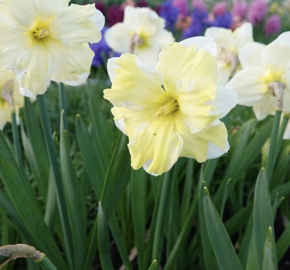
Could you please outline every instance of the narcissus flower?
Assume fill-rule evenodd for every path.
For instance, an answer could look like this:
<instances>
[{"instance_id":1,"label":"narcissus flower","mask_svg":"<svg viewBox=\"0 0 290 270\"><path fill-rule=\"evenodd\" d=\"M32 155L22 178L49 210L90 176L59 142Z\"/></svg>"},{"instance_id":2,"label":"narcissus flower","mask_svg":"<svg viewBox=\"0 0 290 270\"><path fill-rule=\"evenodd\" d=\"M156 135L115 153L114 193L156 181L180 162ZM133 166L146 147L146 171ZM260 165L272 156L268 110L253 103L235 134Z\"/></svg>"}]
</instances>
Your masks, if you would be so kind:
<instances>
[{"instance_id":1,"label":"narcissus flower","mask_svg":"<svg viewBox=\"0 0 290 270\"><path fill-rule=\"evenodd\" d=\"M15 73L12 71L3 71L5 72L0 72L0 129L3 129L4 127L7 122L11 122L11 114L14 110L15 111L17 116L18 116L19 107L20 108L24 106L24 98L19 91L19 87L16 78Z\"/></svg>"},{"instance_id":2,"label":"narcissus flower","mask_svg":"<svg viewBox=\"0 0 290 270\"><path fill-rule=\"evenodd\" d=\"M129 137L129 149L131 156L131 164L134 169L138 169L143 166L147 172L156 175L160 175L169 170L176 162L179 157L186 157L193 158L200 162L204 162L208 159L216 158L227 152L229 148L227 140L227 131L225 126L219 119L223 117L236 105L238 98L234 91L216 85L216 61L214 57L216 53L216 46L213 40L203 37L198 37L185 40L180 43L173 43L165 47L159 55L159 61L156 69L144 64L134 55L124 54L119 58L109 59L108 70L113 87L104 91L104 98L110 101L115 106L112 110L116 126Z\"/></svg>"},{"instance_id":3,"label":"narcissus flower","mask_svg":"<svg viewBox=\"0 0 290 270\"><path fill-rule=\"evenodd\" d=\"M136 8L129 6L125 7L124 23L118 23L107 30L105 37L107 44L115 51L121 53L133 53L139 57L144 64L156 65L159 53L163 47L173 42L174 38L170 32L164 29L165 25L164 19L160 18L155 11L148 8Z\"/></svg>"},{"instance_id":4,"label":"narcissus flower","mask_svg":"<svg viewBox=\"0 0 290 270\"><path fill-rule=\"evenodd\" d=\"M58 82L63 82L70 85L78 85L85 82L89 74L92 61L94 54L90 49L88 43L97 43L101 38L100 31L104 25L104 16L92 5L81 6L77 5L68 5L69 0L2 0L0 3L0 17L2 21L0 25L0 71L7 69L15 69L21 93L27 96L33 96L44 93L49 85L51 80Z\"/></svg>"},{"instance_id":5,"label":"narcissus flower","mask_svg":"<svg viewBox=\"0 0 290 270\"><path fill-rule=\"evenodd\" d=\"M218 48L217 58L218 64L218 85L225 85L228 81L230 77L235 73L239 65L239 61L238 57L240 49L241 49L247 44L253 41L253 26L249 23L245 23L234 31L218 27L211 27L206 30L205 35L207 37L213 38L217 44Z\"/></svg>"},{"instance_id":6,"label":"narcissus flower","mask_svg":"<svg viewBox=\"0 0 290 270\"><path fill-rule=\"evenodd\" d=\"M258 120L262 120L269 115L274 114L276 109L280 109L286 114L290 114L290 42L290 32L285 32L267 46L260 44L253 43L246 46L240 51L239 57L243 70L239 71L230 81L227 86L235 91L239 96L239 104L247 106L253 106L255 114Z\"/></svg>"}]
</instances>

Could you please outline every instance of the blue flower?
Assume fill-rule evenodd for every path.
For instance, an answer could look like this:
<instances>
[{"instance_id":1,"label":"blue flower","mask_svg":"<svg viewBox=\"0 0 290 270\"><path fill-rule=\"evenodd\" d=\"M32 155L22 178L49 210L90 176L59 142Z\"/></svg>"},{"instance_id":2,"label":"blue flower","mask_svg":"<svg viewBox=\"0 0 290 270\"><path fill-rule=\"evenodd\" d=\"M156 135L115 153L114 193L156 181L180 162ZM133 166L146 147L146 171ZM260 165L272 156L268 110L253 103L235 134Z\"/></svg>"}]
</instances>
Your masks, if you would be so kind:
<instances>
[{"instance_id":1,"label":"blue flower","mask_svg":"<svg viewBox=\"0 0 290 270\"><path fill-rule=\"evenodd\" d=\"M172 4L172 0L169 0L165 2L161 6L159 14L166 22L166 28L171 30L172 31L173 31L179 14L179 10L178 8L173 6Z\"/></svg>"},{"instance_id":2,"label":"blue flower","mask_svg":"<svg viewBox=\"0 0 290 270\"><path fill-rule=\"evenodd\" d=\"M232 24L233 19L231 13L227 12L222 15L218 15L216 16L214 21L211 24L211 26L221 27L230 29Z\"/></svg>"}]
</instances>

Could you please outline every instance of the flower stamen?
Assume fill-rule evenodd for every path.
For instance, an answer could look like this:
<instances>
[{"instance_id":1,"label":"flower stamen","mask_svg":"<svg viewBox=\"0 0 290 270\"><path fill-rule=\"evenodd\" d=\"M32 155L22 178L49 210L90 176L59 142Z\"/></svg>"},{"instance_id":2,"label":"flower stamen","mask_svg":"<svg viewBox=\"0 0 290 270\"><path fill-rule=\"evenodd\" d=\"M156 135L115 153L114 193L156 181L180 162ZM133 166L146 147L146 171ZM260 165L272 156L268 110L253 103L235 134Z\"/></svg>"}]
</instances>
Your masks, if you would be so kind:
<instances>
[{"instance_id":1,"label":"flower stamen","mask_svg":"<svg viewBox=\"0 0 290 270\"><path fill-rule=\"evenodd\" d=\"M46 28L41 29L37 28L33 33L34 37L37 39L41 39L46 37L50 35L50 30Z\"/></svg>"},{"instance_id":2,"label":"flower stamen","mask_svg":"<svg viewBox=\"0 0 290 270\"><path fill-rule=\"evenodd\" d=\"M175 99L171 99L170 101L163 106L161 107L155 112L154 117L157 119L162 116L165 115L166 115L178 109L179 106L177 101Z\"/></svg>"}]
</instances>

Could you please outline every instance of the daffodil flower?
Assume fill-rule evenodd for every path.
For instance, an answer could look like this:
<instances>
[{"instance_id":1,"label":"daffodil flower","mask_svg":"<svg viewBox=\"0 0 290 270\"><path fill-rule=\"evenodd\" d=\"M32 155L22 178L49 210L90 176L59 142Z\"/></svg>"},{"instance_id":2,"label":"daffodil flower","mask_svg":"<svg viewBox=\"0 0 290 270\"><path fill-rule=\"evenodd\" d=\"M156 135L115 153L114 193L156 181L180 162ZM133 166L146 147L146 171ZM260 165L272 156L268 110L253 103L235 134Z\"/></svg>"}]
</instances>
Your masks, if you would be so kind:
<instances>
[{"instance_id":1,"label":"daffodil flower","mask_svg":"<svg viewBox=\"0 0 290 270\"><path fill-rule=\"evenodd\" d=\"M116 126L129 137L129 149L131 156L131 164L134 169L138 169L143 166L146 171L154 175L160 175L169 170L175 164L179 157L186 157L193 158L200 162L204 162L208 159L216 158L227 152L229 148L227 140L227 131L225 126L219 119L223 117L237 104L238 96L232 91L216 84L216 75L217 65L214 57L216 53L216 45L212 39L200 37L185 40L180 43L173 43L163 48L159 56L159 61L156 69L141 62L136 55L124 54L119 58L111 58L108 63L108 70L113 87L104 91L104 98L110 101L115 106L112 110Z\"/></svg>"},{"instance_id":2,"label":"daffodil flower","mask_svg":"<svg viewBox=\"0 0 290 270\"><path fill-rule=\"evenodd\" d=\"M247 106L254 107L254 112L258 120L263 120L269 115L274 114L276 109L280 109L286 114L290 114L290 32L285 32L267 46L255 43L246 45L240 52L239 57L243 70L239 71L230 81L227 85L227 87L234 90L239 96L239 104ZM290 134L286 132L284 138L290 137ZM290 127L288 126L287 130L289 131Z\"/></svg>"},{"instance_id":3,"label":"daffodil flower","mask_svg":"<svg viewBox=\"0 0 290 270\"><path fill-rule=\"evenodd\" d=\"M158 55L163 47L175 41L174 40L172 33L164 29L165 25L165 20L159 17L156 12L148 8L135 8L131 6L126 6L124 14L124 19L123 23L118 23L108 29L105 35L106 43L115 51L121 53L132 53L138 56L138 57L143 63L155 66L158 61Z\"/></svg>"},{"instance_id":4,"label":"daffodil flower","mask_svg":"<svg viewBox=\"0 0 290 270\"><path fill-rule=\"evenodd\" d=\"M239 51L247 44L253 42L253 28L251 23L245 23L234 31L227 29L219 27L211 27L206 30L205 35L207 37L213 38L217 44L218 50L217 54L218 68L218 84L224 86L228 81L230 77L234 75L239 66L239 58L238 60Z\"/></svg>"},{"instance_id":5,"label":"daffodil flower","mask_svg":"<svg viewBox=\"0 0 290 270\"><path fill-rule=\"evenodd\" d=\"M89 74L92 61L94 54L90 49L88 43L97 43L101 38L100 31L104 24L104 16L92 5L81 6L79 5L73 5L68 6L69 0L0 0L0 71L7 69L12 69L16 71L17 79L20 86L20 92L29 97L44 93L49 85L51 80L58 82L63 82L70 85L78 85L84 83Z\"/></svg>"},{"instance_id":6,"label":"daffodil flower","mask_svg":"<svg viewBox=\"0 0 290 270\"><path fill-rule=\"evenodd\" d=\"M24 98L19 91L19 87L16 78L15 73L12 71L6 71L4 72L0 72L0 125L0 129L3 129L5 125L7 122L11 122L11 114L14 110L16 113L17 119L18 121L18 116L19 108L23 107L24 105Z\"/></svg>"}]
</instances>

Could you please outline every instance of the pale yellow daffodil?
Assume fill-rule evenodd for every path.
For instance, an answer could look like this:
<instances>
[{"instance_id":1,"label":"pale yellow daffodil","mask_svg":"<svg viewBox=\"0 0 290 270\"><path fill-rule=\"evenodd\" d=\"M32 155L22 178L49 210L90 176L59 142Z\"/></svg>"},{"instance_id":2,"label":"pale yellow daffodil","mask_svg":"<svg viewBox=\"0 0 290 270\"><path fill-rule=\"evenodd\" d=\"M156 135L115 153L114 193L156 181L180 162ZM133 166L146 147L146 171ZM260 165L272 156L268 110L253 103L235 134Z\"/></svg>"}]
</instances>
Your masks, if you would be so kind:
<instances>
[{"instance_id":1,"label":"pale yellow daffodil","mask_svg":"<svg viewBox=\"0 0 290 270\"><path fill-rule=\"evenodd\" d=\"M113 87L104 91L104 98L110 101L115 106L112 110L116 126L129 137L129 149L131 156L131 164L134 169L138 169L143 166L146 171L154 175L160 175L169 170L175 164L179 157L186 157L193 158L200 162L204 162L208 159L216 158L227 152L229 148L227 131L225 126L219 119L225 116L237 103L238 98L234 91L216 85L216 75L217 67L215 58L216 50L216 45L212 39L200 37L185 40L180 43L173 43L167 46L161 51L156 69L142 63L136 55L124 54L119 58L109 59L108 70Z\"/></svg>"},{"instance_id":2,"label":"pale yellow daffodil","mask_svg":"<svg viewBox=\"0 0 290 270\"><path fill-rule=\"evenodd\" d=\"M21 95L14 71L3 71L5 72L0 72L0 129L3 129L5 125L7 122L11 122L11 114L14 110L16 113L17 120L18 120L18 116L19 108L23 107L24 105L24 99L23 95Z\"/></svg>"},{"instance_id":3,"label":"pale yellow daffodil","mask_svg":"<svg viewBox=\"0 0 290 270\"><path fill-rule=\"evenodd\" d=\"M239 71L230 81L227 86L235 91L239 96L239 104L247 106L254 107L254 112L258 120L263 120L269 115L274 114L276 109L280 109L286 114L290 114L290 32L285 32L267 46L260 45L255 43L249 44L240 51L239 57L243 70ZM289 125L283 138L290 139L290 129ZM273 84L278 86L277 92L273 90Z\"/></svg>"},{"instance_id":4,"label":"pale yellow daffodil","mask_svg":"<svg viewBox=\"0 0 290 270\"><path fill-rule=\"evenodd\" d=\"M63 82L70 85L78 85L85 82L89 74L92 61L94 54L89 47L88 42L93 43L98 42L101 38L100 31L104 25L104 18L100 11L96 10L94 5L73 5L68 6L69 0L0 0L0 71L7 69L11 69L15 70L20 88L20 92L24 95L32 97L44 93L49 85L51 80L58 82Z\"/></svg>"},{"instance_id":5,"label":"pale yellow daffodil","mask_svg":"<svg viewBox=\"0 0 290 270\"><path fill-rule=\"evenodd\" d=\"M148 8L135 8L131 6L126 6L124 13L124 21L121 23L117 23L106 31L105 38L108 45L115 51L121 53L132 53L138 56L139 59L145 64L151 65L155 67L158 61L158 55L163 47L175 41L174 40L172 33L164 29L165 25L165 20L159 16L156 12Z\"/></svg>"},{"instance_id":6,"label":"pale yellow daffodil","mask_svg":"<svg viewBox=\"0 0 290 270\"><path fill-rule=\"evenodd\" d=\"M225 86L231 76L236 72L239 67L239 58L238 60L239 51L247 44L253 42L253 29L252 24L247 22L235 30L233 32L232 30L219 27L211 27L206 30L205 35L206 37L213 38L217 44L218 50L216 58L218 62L218 84Z\"/></svg>"}]
</instances>

